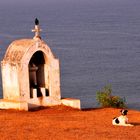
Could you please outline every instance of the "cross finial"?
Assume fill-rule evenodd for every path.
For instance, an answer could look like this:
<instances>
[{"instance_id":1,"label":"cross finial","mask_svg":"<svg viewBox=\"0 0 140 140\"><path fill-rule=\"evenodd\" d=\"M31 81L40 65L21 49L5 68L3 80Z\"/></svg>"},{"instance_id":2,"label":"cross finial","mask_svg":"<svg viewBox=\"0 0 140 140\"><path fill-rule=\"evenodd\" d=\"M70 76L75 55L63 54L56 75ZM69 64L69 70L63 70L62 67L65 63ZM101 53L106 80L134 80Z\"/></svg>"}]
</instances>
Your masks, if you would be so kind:
<instances>
[{"instance_id":1,"label":"cross finial","mask_svg":"<svg viewBox=\"0 0 140 140\"><path fill-rule=\"evenodd\" d=\"M38 38L41 39L40 32L43 30L41 29L40 29L39 25L39 21L36 17L35 22L35 28L31 31L36 33L35 34L34 39Z\"/></svg>"}]
</instances>

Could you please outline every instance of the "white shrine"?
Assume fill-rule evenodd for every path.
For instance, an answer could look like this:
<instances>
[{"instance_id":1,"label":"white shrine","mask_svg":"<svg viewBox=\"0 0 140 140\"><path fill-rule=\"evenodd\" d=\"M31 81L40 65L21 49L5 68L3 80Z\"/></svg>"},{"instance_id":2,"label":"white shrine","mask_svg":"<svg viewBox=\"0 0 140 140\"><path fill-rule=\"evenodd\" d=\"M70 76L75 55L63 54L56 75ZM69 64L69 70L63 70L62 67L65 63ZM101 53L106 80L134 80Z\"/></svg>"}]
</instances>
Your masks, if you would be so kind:
<instances>
[{"instance_id":1,"label":"white shrine","mask_svg":"<svg viewBox=\"0 0 140 140\"><path fill-rule=\"evenodd\" d=\"M35 107L42 106L51 106L63 104L74 107L75 108L79 108L80 110L80 100L76 99L61 99L60 84L60 72L59 61L53 54L51 50L45 42L41 39L40 32L41 30L39 26L39 22L37 18L35 21L35 27L36 28L31 31L35 32L35 36L31 39L22 39L13 41L9 46L1 63L2 78L3 94L3 99L0 100L0 108L3 109L9 109L28 110Z\"/></svg>"}]
</instances>

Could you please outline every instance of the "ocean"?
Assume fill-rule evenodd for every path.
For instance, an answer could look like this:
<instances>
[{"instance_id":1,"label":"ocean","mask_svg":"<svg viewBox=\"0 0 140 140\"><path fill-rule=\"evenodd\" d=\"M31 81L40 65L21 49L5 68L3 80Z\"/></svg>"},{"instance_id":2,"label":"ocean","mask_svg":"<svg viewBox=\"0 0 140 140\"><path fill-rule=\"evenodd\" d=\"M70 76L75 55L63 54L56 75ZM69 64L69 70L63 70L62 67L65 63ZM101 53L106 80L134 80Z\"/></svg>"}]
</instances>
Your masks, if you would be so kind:
<instances>
[{"instance_id":1,"label":"ocean","mask_svg":"<svg viewBox=\"0 0 140 140\"><path fill-rule=\"evenodd\" d=\"M117 95L121 97L125 97L129 108L140 110L140 0L65 0L41 0L39 1L27 0L20 2L16 0L11 1L5 0L4 2L0 2L0 60L1 62L8 46L13 41L22 38L31 38L35 35L31 31L34 27L34 19L37 17L40 21L40 25L43 30L41 34L42 38L49 46L55 55L60 59L61 73L61 91L62 97L69 97L81 99L82 108L92 108L99 107L96 100L96 92L107 85L111 85L113 90L112 94ZM2 90L1 81L0 82L0 97L2 97ZM0 79L1 80L1 74Z\"/></svg>"}]
</instances>

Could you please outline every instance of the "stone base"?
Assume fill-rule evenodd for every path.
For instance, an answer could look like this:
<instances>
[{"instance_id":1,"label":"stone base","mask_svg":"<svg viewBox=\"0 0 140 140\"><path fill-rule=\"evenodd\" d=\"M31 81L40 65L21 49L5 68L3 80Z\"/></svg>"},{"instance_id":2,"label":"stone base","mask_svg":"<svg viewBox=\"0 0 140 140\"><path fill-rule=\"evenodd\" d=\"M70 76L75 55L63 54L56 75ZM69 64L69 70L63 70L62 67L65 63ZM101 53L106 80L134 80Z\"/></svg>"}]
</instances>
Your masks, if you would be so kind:
<instances>
[{"instance_id":1,"label":"stone base","mask_svg":"<svg viewBox=\"0 0 140 140\"><path fill-rule=\"evenodd\" d=\"M50 106L61 105L61 100L60 99L56 99L52 97L40 97L36 98L33 98L28 100L28 108L30 109L41 106Z\"/></svg>"},{"instance_id":2,"label":"stone base","mask_svg":"<svg viewBox=\"0 0 140 140\"><path fill-rule=\"evenodd\" d=\"M79 99L65 98L66 99L61 99L61 103L64 105L69 106L73 108L81 109L80 100Z\"/></svg>"},{"instance_id":3,"label":"stone base","mask_svg":"<svg viewBox=\"0 0 140 140\"><path fill-rule=\"evenodd\" d=\"M59 100L61 99L56 99L52 97L42 97L38 98L35 98L31 99L30 98L28 102L24 101L17 101L4 99L0 99L0 109L10 109L23 110L28 111L30 109L35 108L41 106L53 106L62 104L68 106L72 107L73 108L81 109L80 102L80 100L79 99L75 99L67 98L63 99Z\"/></svg>"},{"instance_id":4,"label":"stone base","mask_svg":"<svg viewBox=\"0 0 140 140\"><path fill-rule=\"evenodd\" d=\"M27 110L31 109L41 106L52 106L59 105L61 104L61 100L60 99L56 99L52 97L41 97L39 98L34 98L30 99L26 102L27 101L20 101L10 100L4 99L0 99L0 109L11 109L22 110L29 111Z\"/></svg>"},{"instance_id":5,"label":"stone base","mask_svg":"<svg viewBox=\"0 0 140 140\"><path fill-rule=\"evenodd\" d=\"M10 109L23 110L28 111L28 103L23 101L15 101L3 99L0 99L0 109Z\"/></svg>"}]
</instances>

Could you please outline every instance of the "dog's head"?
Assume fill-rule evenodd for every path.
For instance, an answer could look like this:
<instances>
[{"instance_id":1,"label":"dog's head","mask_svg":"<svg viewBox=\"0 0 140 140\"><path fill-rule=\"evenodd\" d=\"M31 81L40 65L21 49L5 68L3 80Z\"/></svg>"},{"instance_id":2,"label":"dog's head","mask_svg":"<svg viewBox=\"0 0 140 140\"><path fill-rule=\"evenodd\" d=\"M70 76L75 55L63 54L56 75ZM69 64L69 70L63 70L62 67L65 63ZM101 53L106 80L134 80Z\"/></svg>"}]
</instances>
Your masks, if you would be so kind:
<instances>
[{"instance_id":1,"label":"dog's head","mask_svg":"<svg viewBox=\"0 0 140 140\"><path fill-rule=\"evenodd\" d=\"M127 115L128 110L122 110L120 111L123 116Z\"/></svg>"}]
</instances>

